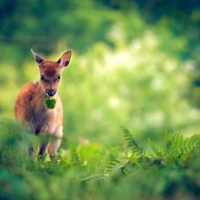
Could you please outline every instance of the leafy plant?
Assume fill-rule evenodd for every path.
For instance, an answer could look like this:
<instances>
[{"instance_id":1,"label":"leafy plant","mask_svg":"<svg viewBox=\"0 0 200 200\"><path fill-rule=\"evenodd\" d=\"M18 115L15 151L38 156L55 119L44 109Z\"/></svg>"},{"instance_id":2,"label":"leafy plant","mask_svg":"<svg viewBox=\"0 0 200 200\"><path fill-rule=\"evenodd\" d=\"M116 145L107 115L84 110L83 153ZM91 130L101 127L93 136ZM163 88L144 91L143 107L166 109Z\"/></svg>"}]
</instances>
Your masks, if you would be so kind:
<instances>
[{"instance_id":1,"label":"leafy plant","mask_svg":"<svg viewBox=\"0 0 200 200\"><path fill-rule=\"evenodd\" d=\"M200 143L200 135L197 135L197 134L190 137L184 138L180 133L174 134L170 134L166 132L165 137L165 144L164 148L160 148L150 139L148 139L150 145L156 157L164 159L166 163L183 165L187 163L186 162L189 156L195 148L199 147Z\"/></svg>"},{"instance_id":2,"label":"leafy plant","mask_svg":"<svg viewBox=\"0 0 200 200\"><path fill-rule=\"evenodd\" d=\"M78 145L73 145L67 150L62 149L62 155L60 152L52 161L46 158L38 160L37 155L28 156L28 147L33 138L17 123L10 121L0 121L0 185L2 189L0 196L1 199L50 199L54 198L65 199L89 199L94 197L98 200L106 196L110 199L117 199L127 195L128 199L132 198L137 199L155 199L172 198L177 199L185 197L192 199L200 197L199 176L200 161L199 154L200 135L194 135L186 138L181 133L173 134L165 133L165 144L161 147L149 138L149 144L153 152L153 154L142 148L132 135L128 129L123 128L124 144L124 148L115 148L87 142ZM120 145L123 146L123 140Z\"/></svg>"},{"instance_id":3,"label":"leafy plant","mask_svg":"<svg viewBox=\"0 0 200 200\"><path fill-rule=\"evenodd\" d=\"M125 141L124 148L126 156L127 154L127 148L131 150L132 154L132 155L136 155L137 157L141 157L145 155L146 153L146 151L142 148L140 147L136 141L132 136L128 130L124 128L123 131L124 129L124 143Z\"/></svg>"}]
</instances>

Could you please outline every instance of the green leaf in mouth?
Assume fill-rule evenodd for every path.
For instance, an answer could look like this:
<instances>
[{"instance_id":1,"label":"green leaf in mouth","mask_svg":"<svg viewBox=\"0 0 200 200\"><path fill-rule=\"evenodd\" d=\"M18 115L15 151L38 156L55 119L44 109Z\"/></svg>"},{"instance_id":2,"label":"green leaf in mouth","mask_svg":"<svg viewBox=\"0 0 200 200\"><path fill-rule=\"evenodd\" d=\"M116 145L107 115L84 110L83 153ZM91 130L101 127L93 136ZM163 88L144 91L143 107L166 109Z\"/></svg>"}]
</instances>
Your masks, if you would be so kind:
<instances>
[{"instance_id":1,"label":"green leaf in mouth","mask_svg":"<svg viewBox=\"0 0 200 200\"><path fill-rule=\"evenodd\" d=\"M44 104L46 108L50 109L54 109L56 105L56 99L54 98L51 99L47 97L44 99Z\"/></svg>"}]
</instances>

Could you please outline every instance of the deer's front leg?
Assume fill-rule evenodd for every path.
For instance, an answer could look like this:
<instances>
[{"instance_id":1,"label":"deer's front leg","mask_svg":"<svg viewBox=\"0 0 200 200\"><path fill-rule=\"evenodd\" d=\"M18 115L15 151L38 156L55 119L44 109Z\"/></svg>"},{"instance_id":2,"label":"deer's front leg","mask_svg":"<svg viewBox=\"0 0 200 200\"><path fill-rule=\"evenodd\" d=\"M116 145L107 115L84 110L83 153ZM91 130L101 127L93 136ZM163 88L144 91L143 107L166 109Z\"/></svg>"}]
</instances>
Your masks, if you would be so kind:
<instances>
[{"instance_id":1,"label":"deer's front leg","mask_svg":"<svg viewBox=\"0 0 200 200\"><path fill-rule=\"evenodd\" d=\"M60 127L56 129L54 133L53 133L49 142L48 151L50 158L56 157L54 156L57 154L57 150L59 147L61 143L61 139L63 134L62 131L62 127Z\"/></svg>"},{"instance_id":2,"label":"deer's front leg","mask_svg":"<svg viewBox=\"0 0 200 200\"><path fill-rule=\"evenodd\" d=\"M59 147L61 143L61 138L58 138L54 141L49 143L48 150L49 155L51 159L55 157L57 154L57 150Z\"/></svg>"},{"instance_id":3,"label":"deer's front leg","mask_svg":"<svg viewBox=\"0 0 200 200\"><path fill-rule=\"evenodd\" d=\"M42 155L45 154L50 138L50 135L46 133L42 133L38 135L39 137L40 142L38 155Z\"/></svg>"}]
</instances>

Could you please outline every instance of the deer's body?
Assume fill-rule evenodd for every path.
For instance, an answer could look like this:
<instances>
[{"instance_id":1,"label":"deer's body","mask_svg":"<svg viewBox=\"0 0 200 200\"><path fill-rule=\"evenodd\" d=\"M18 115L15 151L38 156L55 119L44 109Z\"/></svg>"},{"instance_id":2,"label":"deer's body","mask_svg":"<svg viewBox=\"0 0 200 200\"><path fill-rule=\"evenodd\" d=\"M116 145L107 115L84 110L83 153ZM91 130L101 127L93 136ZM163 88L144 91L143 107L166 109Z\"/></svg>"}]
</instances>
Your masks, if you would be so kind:
<instances>
[{"instance_id":1,"label":"deer's body","mask_svg":"<svg viewBox=\"0 0 200 200\"><path fill-rule=\"evenodd\" d=\"M23 123L28 124L31 130L34 134L39 135L55 136L57 140L52 140L53 142L46 141L42 143L39 150L39 154L44 154L47 146L50 157L53 157L56 153L61 141L62 135L62 131L63 113L62 104L61 100L57 91L61 80L61 75L62 69L68 65L70 60L71 55L70 51L64 53L62 57L56 62L48 61L43 61L37 54L33 52L37 65L38 63L41 79L37 82L31 82L27 84L22 88L17 97L15 104L14 110L16 119ZM56 106L52 109L47 108L44 104L44 99L48 97L49 98L53 97L56 101Z\"/></svg>"}]
</instances>

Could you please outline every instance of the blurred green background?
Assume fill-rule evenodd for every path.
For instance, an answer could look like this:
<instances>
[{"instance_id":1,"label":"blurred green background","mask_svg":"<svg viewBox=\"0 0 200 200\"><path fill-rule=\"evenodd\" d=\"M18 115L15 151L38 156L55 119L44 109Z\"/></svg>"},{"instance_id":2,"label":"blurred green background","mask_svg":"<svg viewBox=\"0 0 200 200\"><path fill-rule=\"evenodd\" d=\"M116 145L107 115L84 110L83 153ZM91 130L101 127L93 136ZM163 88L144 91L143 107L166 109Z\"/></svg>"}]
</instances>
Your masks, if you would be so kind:
<instances>
[{"instance_id":1,"label":"blurred green background","mask_svg":"<svg viewBox=\"0 0 200 200\"><path fill-rule=\"evenodd\" d=\"M196 0L186 1L178 0L174 1L156 0L95 0L74 1L64 0L57 1L49 0L35 0L29 1L15 0L11 1L1 0L0 5L0 44L1 48L0 59L0 86L1 90L0 101L0 118L14 118L13 107L16 96L22 86L29 81L36 81L39 77L38 70L30 50L31 48L46 60L57 60L65 50L70 49L74 52L69 67L64 70L60 93L64 107L64 138L61 148L66 148L69 143L77 143L82 139L86 139L92 142L108 145L116 145L121 144L122 136L122 126L128 128L139 142L147 141L149 137L158 142L163 139L165 130L174 133L178 132L189 135L199 133L200 125L200 88L200 2Z\"/></svg>"}]
</instances>

